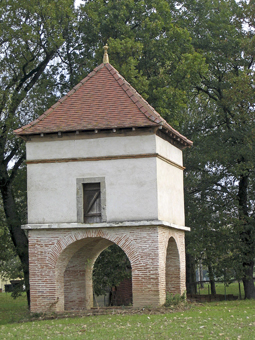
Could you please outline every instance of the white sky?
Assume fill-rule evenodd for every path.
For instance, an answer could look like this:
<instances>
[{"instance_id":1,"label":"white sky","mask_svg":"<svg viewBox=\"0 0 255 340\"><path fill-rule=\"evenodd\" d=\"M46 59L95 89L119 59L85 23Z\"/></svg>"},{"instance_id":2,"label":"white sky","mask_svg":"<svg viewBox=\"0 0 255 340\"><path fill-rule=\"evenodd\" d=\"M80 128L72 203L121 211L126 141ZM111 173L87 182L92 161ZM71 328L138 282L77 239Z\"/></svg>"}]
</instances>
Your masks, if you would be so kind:
<instances>
[{"instance_id":1,"label":"white sky","mask_svg":"<svg viewBox=\"0 0 255 340\"><path fill-rule=\"evenodd\" d=\"M79 6L82 2L83 4L85 0L75 0L75 8L79 7Z\"/></svg>"}]
</instances>

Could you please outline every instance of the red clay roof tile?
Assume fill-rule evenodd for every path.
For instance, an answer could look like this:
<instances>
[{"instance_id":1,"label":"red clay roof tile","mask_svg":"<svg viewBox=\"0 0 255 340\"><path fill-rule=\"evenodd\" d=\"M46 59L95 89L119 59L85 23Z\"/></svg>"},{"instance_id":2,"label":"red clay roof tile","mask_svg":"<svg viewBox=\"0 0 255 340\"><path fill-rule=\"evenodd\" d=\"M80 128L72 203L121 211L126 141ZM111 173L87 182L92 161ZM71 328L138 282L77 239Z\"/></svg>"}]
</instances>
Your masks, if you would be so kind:
<instances>
[{"instance_id":1,"label":"red clay roof tile","mask_svg":"<svg viewBox=\"0 0 255 340\"><path fill-rule=\"evenodd\" d=\"M14 131L16 135L31 135L36 134L83 130L123 128L162 126L168 131L175 135L188 145L192 145L192 142L171 127L135 90L110 64L101 64L62 98L37 119L29 124Z\"/></svg>"}]
</instances>

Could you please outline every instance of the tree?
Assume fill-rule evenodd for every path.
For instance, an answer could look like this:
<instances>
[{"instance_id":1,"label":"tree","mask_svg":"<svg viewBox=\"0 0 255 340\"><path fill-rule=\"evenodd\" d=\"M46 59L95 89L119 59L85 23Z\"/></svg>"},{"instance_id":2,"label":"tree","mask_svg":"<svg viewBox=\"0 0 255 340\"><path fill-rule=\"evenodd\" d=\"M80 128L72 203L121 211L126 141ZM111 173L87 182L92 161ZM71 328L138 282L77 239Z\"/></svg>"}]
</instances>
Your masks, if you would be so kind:
<instances>
[{"instance_id":1,"label":"tree","mask_svg":"<svg viewBox=\"0 0 255 340\"><path fill-rule=\"evenodd\" d=\"M50 85L44 74L50 74L55 65L49 65L64 42L65 29L72 18L73 4L72 0L62 0L58 1L44 0L28 2L23 0L3 0L0 7L1 32L0 46L1 50L0 59L1 81L0 98L0 189L6 221L11 238L21 262L29 301L28 245L27 236L21 228L22 219L19 213L19 203L13 187L15 179L25 158L25 150L23 142L13 136L12 130L31 121L40 110L34 110L37 106L36 101L39 93L43 97L49 89L43 85Z\"/></svg>"},{"instance_id":2,"label":"tree","mask_svg":"<svg viewBox=\"0 0 255 340\"><path fill-rule=\"evenodd\" d=\"M7 279L12 279L23 278L23 275L21 263L17 255L17 252L11 239L5 216L2 201L0 198L0 247L1 251L0 256L0 270L1 276ZM26 223L27 216L26 215L26 169L25 165L22 165L17 172L17 174L13 182L13 189L15 193L16 203L17 209L17 213L22 223Z\"/></svg>"},{"instance_id":3,"label":"tree","mask_svg":"<svg viewBox=\"0 0 255 340\"><path fill-rule=\"evenodd\" d=\"M1 277L9 280L12 279L23 278L23 274L22 270L21 263L18 258L13 244L10 237L9 231L7 227L5 222L5 218L3 209L0 209L0 247L1 251L0 256L0 273Z\"/></svg>"},{"instance_id":4,"label":"tree","mask_svg":"<svg viewBox=\"0 0 255 340\"><path fill-rule=\"evenodd\" d=\"M65 72L65 77L62 77L62 89L65 91L82 79L90 71L97 65L102 63L102 47L108 42L110 62L131 85L164 117L174 126L178 127L182 118L180 109L186 105L188 96L191 86L199 82L199 75L204 73L204 64L202 56L193 49L188 31L184 28L179 27L173 20L169 3L165 0L154 1L128 0L119 1L89 0L79 9L79 21L77 27L77 33L73 39L73 32L69 30L68 42L59 53L62 63L61 73Z\"/></svg>"},{"instance_id":5,"label":"tree","mask_svg":"<svg viewBox=\"0 0 255 340\"><path fill-rule=\"evenodd\" d=\"M194 205L199 201L202 206L201 210L204 214L202 222L197 212L193 212L188 202L188 222L194 230L192 242L198 242L199 228L205 227L207 238L211 238L210 229L220 230L220 238L215 244L217 249L221 243L222 233L226 232L227 250L222 252L222 256L228 253L234 266L241 267L246 298L255 298L255 291L253 281L253 272L255 253L254 188L255 140L254 131L255 125L254 108L254 47L254 26L249 29L243 25L247 22L252 25L250 4L232 1L207 1L199 2L189 0L180 3L181 22L189 30L195 50L204 54L208 67L208 74L201 77L201 85L197 85L194 90L195 99L189 105L193 115L186 127L186 134L195 141L193 151L186 154L187 174L187 194L186 201L193 201ZM216 217L215 224L210 220ZM212 242L206 241L212 246Z\"/></svg>"},{"instance_id":6,"label":"tree","mask_svg":"<svg viewBox=\"0 0 255 340\"><path fill-rule=\"evenodd\" d=\"M131 265L129 260L126 255L121 248L116 245L112 245L102 252L97 259L94 266L93 273L93 286L94 292L97 296L104 295L108 292L110 288L118 286L125 278L131 278Z\"/></svg>"}]
</instances>

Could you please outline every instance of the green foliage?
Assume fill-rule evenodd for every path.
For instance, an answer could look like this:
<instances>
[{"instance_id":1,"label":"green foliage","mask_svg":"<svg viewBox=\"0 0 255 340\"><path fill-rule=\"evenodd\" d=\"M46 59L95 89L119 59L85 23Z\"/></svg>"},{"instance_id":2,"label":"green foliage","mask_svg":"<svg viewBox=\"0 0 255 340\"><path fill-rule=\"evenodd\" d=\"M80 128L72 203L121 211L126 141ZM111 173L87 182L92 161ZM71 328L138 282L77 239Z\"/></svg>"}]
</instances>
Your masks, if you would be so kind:
<instances>
[{"instance_id":1,"label":"green foliage","mask_svg":"<svg viewBox=\"0 0 255 340\"><path fill-rule=\"evenodd\" d=\"M121 248L116 245L112 245L103 251L99 256L96 261L94 265L93 274L93 286L94 292L97 296L101 295L105 295L112 287L117 286L126 278L131 278L131 267L130 262L126 255Z\"/></svg>"},{"instance_id":2,"label":"green foliage","mask_svg":"<svg viewBox=\"0 0 255 340\"><path fill-rule=\"evenodd\" d=\"M1 278L10 280L11 279L23 278L22 266L13 243L11 239L10 234L6 221L2 207L0 205L0 250L1 248L0 257L0 274Z\"/></svg>"},{"instance_id":3,"label":"green foliage","mask_svg":"<svg viewBox=\"0 0 255 340\"><path fill-rule=\"evenodd\" d=\"M24 289L25 281L23 280L21 280L15 284L13 288L13 291L11 293L11 297L15 299L24 295L23 292L24 294Z\"/></svg>"},{"instance_id":4,"label":"green foliage","mask_svg":"<svg viewBox=\"0 0 255 340\"><path fill-rule=\"evenodd\" d=\"M193 1L182 1L182 15L180 19L190 32L195 50L200 52L205 57L209 72L201 77L201 85L196 85L194 89L194 100L190 99L190 105L191 118L183 128L186 135L194 141L194 148L185 152L185 163L187 167L185 178L187 223L192 229L192 233L187 236L188 251L198 259L202 259L205 265L211 265L215 275L220 276L229 271L231 276L234 269L238 278L243 277L245 281L251 276L247 271L252 270L255 254L254 189L255 140L254 133L255 126L254 107L254 59L250 47L254 41L254 30L245 30L243 24L248 19L245 3L232 1L209 1L205 0L202 7Z\"/></svg>"},{"instance_id":5,"label":"green foliage","mask_svg":"<svg viewBox=\"0 0 255 340\"><path fill-rule=\"evenodd\" d=\"M105 43L109 43L109 52L110 62L152 106L175 126L179 126L182 120L181 111L186 106L190 92L195 83L200 83L200 77L206 70L204 60L200 53L196 52L192 46L190 36L186 28L181 28L172 17L171 5L165 0L156 1L146 0L147 1L135 0L113 1L93 0L85 3L79 10L79 23L77 27L79 33L75 39L68 38L69 43L64 46L62 57L67 76L65 80L73 85L97 65L102 63L102 47Z\"/></svg>"},{"instance_id":6,"label":"green foliage","mask_svg":"<svg viewBox=\"0 0 255 340\"><path fill-rule=\"evenodd\" d=\"M171 307L176 306L183 303L186 303L186 293L185 291L182 295L178 294L174 294L176 295L167 292L166 297L166 301L164 305L166 307Z\"/></svg>"},{"instance_id":7,"label":"green foliage","mask_svg":"<svg viewBox=\"0 0 255 340\"><path fill-rule=\"evenodd\" d=\"M34 118L34 113L31 109L35 103L30 102L30 96L35 95L34 90L39 90L41 95L43 94L42 88L38 88L41 81L43 73L47 71L47 66L52 58L55 56L57 51L64 42L63 30L67 24L72 13L72 0L51 1L49 0L28 2L20 0L3 0L0 7L1 29L1 54L0 61L1 79L0 104L1 119L5 124L6 130L1 130L2 137L8 134L9 144L12 136L12 129L16 128L22 124L26 124Z\"/></svg>"},{"instance_id":8,"label":"green foliage","mask_svg":"<svg viewBox=\"0 0 255 340\"><path fill-rule=\"evenodd\" d=\"M14 245L11 236L6 219L2 202L0 198L0 250L1 248L0 257L0 273L1 277L10 280L21 278L23 278L22 264L17 254L17 250ZM21 166L18 170L15 178L13 181L13 194L15 198L17 213L21 222L22 223L26 223L27 217L26 187L26 166Z\"/></svg>"},{"instance_id":9,"label":"green foliage","mask_svg":"<svg viewBox=\"0 0 255 340\"><path fill-rule=\"evenodd\" d=\"M47 106L55 101L52 88L57 83L56 68L57 63L52 61L57 55L58 51L65 41L65 33L73 18L73 0L44 0L31 2L22 0L2 0L0 8L1 34L0 43L0 163L0 176L1 208L4 212L3 227L1 225L2 240L5 244L4 259L0 265L5 265L4 272L11 271L11 267L18 265L16 258L17 254L21 262L27 289L29 289L28 268L28 241L25 233L20 227L26 218L26 202L24 184L25 173L23 170L24 178L21 179L21 167L25 157L25 146L22 140L14 137L13 130L31 121L44 111ZM15 247L15 252L11 248L9 242L10 238ZM13 258L8 260L8 256Z\"/></svg>"}]
</instances>

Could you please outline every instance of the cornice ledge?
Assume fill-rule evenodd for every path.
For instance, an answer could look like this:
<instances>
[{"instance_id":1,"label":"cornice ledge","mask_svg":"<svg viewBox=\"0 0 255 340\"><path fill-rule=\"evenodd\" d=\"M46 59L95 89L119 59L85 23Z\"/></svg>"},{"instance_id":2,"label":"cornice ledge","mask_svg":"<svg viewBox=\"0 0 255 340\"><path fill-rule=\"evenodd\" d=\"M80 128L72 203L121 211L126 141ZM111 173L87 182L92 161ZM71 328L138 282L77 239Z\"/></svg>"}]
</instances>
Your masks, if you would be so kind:
<instances>
[{"instance_id":1,"label":"cornice ledge","mask_svg":"<svg viewBox=\"0 0 255 340\"><path fill-rule=\"evenodd\" d=\"M22 229L27 230L36 230L57 229L93 229L106 228L129 227L154 226L162 226L179 230L190 231L190 227L182 226L178 225L164 221L158 220L140 220L138 221L134 221L106 222L89 224L81 223L59 223L37 224L30 224L22 225Z\"/></svg>"}]
</instances>

